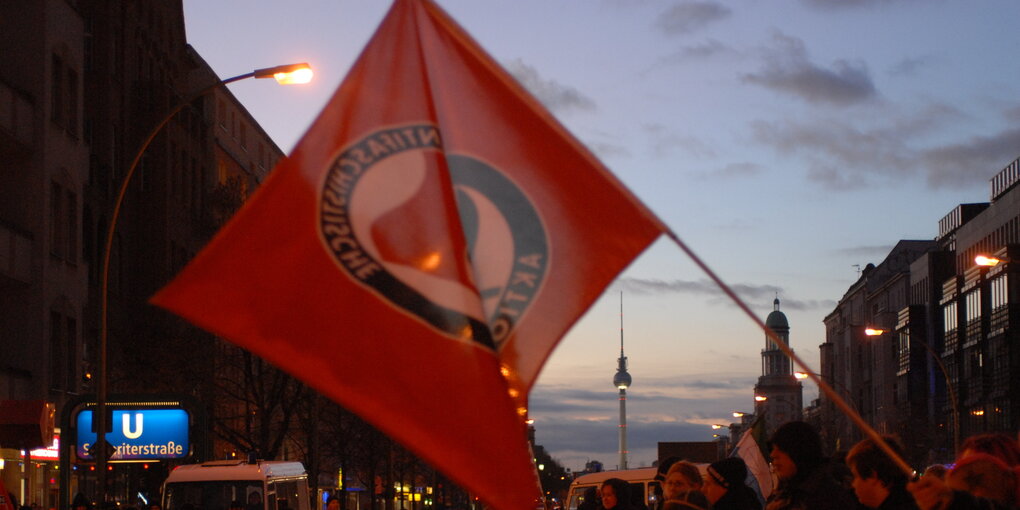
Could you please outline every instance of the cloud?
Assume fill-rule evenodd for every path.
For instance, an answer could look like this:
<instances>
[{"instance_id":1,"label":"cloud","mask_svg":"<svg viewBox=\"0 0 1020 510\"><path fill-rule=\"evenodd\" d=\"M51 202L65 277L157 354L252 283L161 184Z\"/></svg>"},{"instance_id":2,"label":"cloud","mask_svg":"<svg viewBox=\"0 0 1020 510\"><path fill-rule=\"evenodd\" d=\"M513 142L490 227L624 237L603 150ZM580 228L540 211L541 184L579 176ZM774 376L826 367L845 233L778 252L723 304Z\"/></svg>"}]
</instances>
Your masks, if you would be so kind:
<instances>
[{"instance_id":1,"label":"cloud","mask_svg":"<svg viewBox=\"0 0 1020 510\"><path fill-rule=\"evenodd\" d=\"M592 142L587 144L588 148L597 155L600 159L619 158L628 158L632 156L632 154L626 146L605 142Z\"/></svg>"},{"instance_id":2,"label":"cloud","mask_svg":"<svg viewBox=\"0 0 1020 510\"><path fill-rule=\"evenodd\" d=\"M1005 110L1004 115L1006 119L1012 122L1020 122L1020 105L1012 107Z\"/></svg>"},{"instance_id":3,"label":"cloud","mask_svg":"<svg viewBox=\"0 0 1020 510\"><path fill-rule=\"evenodd\" d=\"M989 178L1003 168L1017 157L1017 149L1020 145L1020 128L1012 128L990 136L978 136L962 142L929 149L923 152L919 158L925 167L929 186L933 188L949 188L974 185L977 180L983 185L985 181L979 177Z\"/></svg>"},{"instance_id":4,"label":"cloud","mask_svg":"<svg viewBox=\"0 0 1020 510\"><path fill-rule=\"evenodd\" d=\"M923 69L932 65L936 59L929 55L924 56L903 58L889 69L889 73L894 76L913 76Z\"/></svg>"},{"instance_id":5,"label":"cloud","mask_svg":"<svg viewBox=\"0 0 1020 510\"><path fill-rule=\"evenodd\" d=\"M870 100L878 96L866 65L858 61L838 60L833 63L831 69L822 68L809 61L804 43L799 39L777 32L773 37L774 47L766 50L763 66L758 72L745 74L743 80L775 91L792 95L814 104L826 104L838 106L846 106Z\"/></svg>"},{"instance_id":6,"label":"cloud","mask_svg":"<svg viewBox=\"0 0 1020 510\"><path fill-rule=\"evenodd\" d=\"M715 152L708 144L693 136L676 134L669 131L663 126L659 124L649 124L642 127L651 143L651 148L653 155L660 158L669 156L678 149L686 155L701 158L709 158L717 156Z\"/></svg>"},{"instance_id":7,"label":"cloud","mask_svg":"<svg viewBox=\"0 0 1020 510\"><path fill-rule=\"evenodd\" d=\"M983 186L985 181L1016 157L1016 149L1020 144L1020 128L1009 128L989 135L975 136L955 142L918 147L918 140L935 129L966 118L965 114L949 105L933 104L915 114L904 117L891 116L886 125L864 128L855 126L843 119L825 118L807 122L756 122L752 124L753 138L759 142L771 146L782 154L801 155L809 164L808 180L835 191L845 191L875 185L874 180L892 180L924 177L929 188L935 189Z\"/></svg>"},{"instance_id":8,"label":"cloud","mask_svg":"<svg viewBox=\"0 0 1020 510\"><path fill-rule=\"evenodd\" d=\"M696 177L703 180L734 179L747 178L762 174L764 171L764 167L758 164L749 162L741 162L739 163L731 163L712 171L699 173Z\"/></svg>"},{"instance_id":9,"label":"cloud","mask_svg":"<svg viewBox=\"0 0 1020 510\"><path fill-rule=\"evenodd\" d=\"M730 16L732 11L720 3L708 1L693 1L689 0L674 5L659 15L655 23L658 28L668 35L682 35L695 32L710 24L724 19Z\"/></svg>"},{"instance_id":10,"label":"cloud","mask_svg":"<svg viewBox=\"0 0 1020 510\"><path fill-rule=\"evenodd\" d=\"M597 110L596 103L591 99L572 87L562 85L554 81L542 78L534 67L525 63L520 59L514 59L507 63L505 67L520 83L551 111L556 112L582 111L591 112Z\"/></svg>"},{"instance_id":11,"label":"cloud","mask_svg":"<svg viewBox=\"0 0 1020 510\"><path fill-rule=\"evenodd\" d=\"M707 279L694 281L682 280L670 280L648 279L629 277L621 277L614 284L613 288L640 295L677 294L685 294L711 297L713 303L730 303L729 298L725 296L715 283ZM758 304L749 306L760 308L771 308L771 301L777 295L781 296L782 305L784 310L814 310L831 308L835 306L835 301L829 300L799 300L783 296L784 292L782 288L774 285L763 285L741 284L729 284L732 290L745 301Z\"/></svg>"},{"instance_id":12,"label":"cloud","mask_svg":"<svg viewBox=\"0 0 1020 510\"><path fill-rule=\"evenodd\" d=\"M718 57L729 56L739 56L739 52L730 46L715 39L711 39L703 43L682 47L677 51L673 52L658 59L658 64L676 64L696 60L704 60Z\"/></svg>"}]
</instances>

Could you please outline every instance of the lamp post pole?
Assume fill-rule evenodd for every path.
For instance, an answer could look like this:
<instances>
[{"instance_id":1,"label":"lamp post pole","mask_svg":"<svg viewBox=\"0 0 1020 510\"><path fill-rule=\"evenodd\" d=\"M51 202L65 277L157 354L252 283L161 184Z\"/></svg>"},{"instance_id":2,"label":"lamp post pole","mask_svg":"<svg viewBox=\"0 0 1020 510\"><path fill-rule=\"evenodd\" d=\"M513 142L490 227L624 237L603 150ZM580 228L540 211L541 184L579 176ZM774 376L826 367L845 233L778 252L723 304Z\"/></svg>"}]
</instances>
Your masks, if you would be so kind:
<instances>
[{"instance_id":1,"label":"lamp post pole","mask_svg":"<svg viewBox=\"0 0 1020 510\"><path fill-rule=\"evenodd\" d=\"M97 435L93 453L96 463L97 476L96 505L103 505L106 501L106 481L108 454L106 443L106 430L111 424L107 423L107 405L108 395L107 372L108 304L109 272L112 245L118 218L129 184L142 157L148 147L169 121L186 106L198 98L220 87L233 82L249 78L275 78L280 84L305 83L311 78L311 70L307 63L278 66L260 69L216 82L188 96L177 104L151 131L141 144L125 174L115 201L107 232L103 256L101 280L101 310L97 394L93 420ZM304 71L305 76L293 79L293 73Z\"/></svg>"},{"instance_id":2,"label":"lamp post pole","mask_svg":"<svg viewBox=\"0 0 1020 510\"><path fill-rule=\"evenodd\" d=\"M952 410L953 442L953 458L959 453L960 441L959 411L956 393L947 370L940 357L932 347L925 341L910 334L909 341L912 342L916 341L919 344L926 350L928 355L934 360L937 366L942 373L946 383L947 393L949 397ZM888 331L876 328L867 328L864 333L868 336L880 336Z\"/></svg>"}]
</instances>

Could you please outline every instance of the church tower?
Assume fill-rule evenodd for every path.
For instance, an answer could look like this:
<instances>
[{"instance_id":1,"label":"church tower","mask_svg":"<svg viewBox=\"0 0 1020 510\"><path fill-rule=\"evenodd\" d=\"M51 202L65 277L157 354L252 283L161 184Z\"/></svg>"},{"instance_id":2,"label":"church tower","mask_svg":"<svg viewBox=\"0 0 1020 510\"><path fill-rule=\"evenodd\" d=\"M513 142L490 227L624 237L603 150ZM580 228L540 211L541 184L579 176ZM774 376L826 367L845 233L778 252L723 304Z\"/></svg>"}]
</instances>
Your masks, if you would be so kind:
<instances>
[{"instance_id":1,"label":"church tower","mask_svg":"<svg viewBox=\"0 0 1020 510\"><path fill-rule=\"evenodd\" d=\"M803 400L802 385L794 375L792 361L786 356L773 339L766 335L765 349L761 351L762 361L762 374L754 388L755 406L755 414L759 416L764 415L766 434L770 436L778 427L787 422L802 419ZM780 301L777 297L774 301L774 309L766 318L765 325L783 342L788 346L790 327L786 316L780 309Z\"/></svg>"}]
</instances>

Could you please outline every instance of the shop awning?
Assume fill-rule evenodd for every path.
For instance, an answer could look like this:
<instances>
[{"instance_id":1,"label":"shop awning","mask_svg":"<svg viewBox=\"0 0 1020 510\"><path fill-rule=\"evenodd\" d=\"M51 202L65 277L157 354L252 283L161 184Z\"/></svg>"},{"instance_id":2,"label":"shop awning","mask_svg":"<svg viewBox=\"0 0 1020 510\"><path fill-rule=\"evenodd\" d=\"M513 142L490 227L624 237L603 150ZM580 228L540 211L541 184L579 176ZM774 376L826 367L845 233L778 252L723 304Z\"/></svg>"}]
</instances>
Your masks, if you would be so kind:
<instances>
[{"instance_id":1,"label":"shop awning","mask_svg":"<svg viewBox=\"0 0 1020 510\"><path fill-rule=\"evenodd\" d=\"M0 400L0 447L7 448L28 450L48 446L52 443L54 426L54 404L41 400Z\"/></svg>"}]
</instances>

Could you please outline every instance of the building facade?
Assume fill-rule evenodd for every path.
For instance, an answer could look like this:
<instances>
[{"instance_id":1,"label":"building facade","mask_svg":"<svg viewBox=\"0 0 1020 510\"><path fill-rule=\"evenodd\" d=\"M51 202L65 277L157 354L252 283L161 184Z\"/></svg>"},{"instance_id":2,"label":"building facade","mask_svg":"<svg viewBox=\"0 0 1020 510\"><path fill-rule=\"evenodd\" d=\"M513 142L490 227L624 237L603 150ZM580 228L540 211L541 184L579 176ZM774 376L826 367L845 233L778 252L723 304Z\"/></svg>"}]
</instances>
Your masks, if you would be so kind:
<instances>
[{"instance_id":1,"label":"building facade","mask_svg":"<svg viewBox=\"0 0 1020 510\"><path fill-rule=\"evenodd\" d=\"M825 320L827 340L821 346L821 364L824 376L843 388L852 406L879 432L897 435L903 440L910 461L919 466L934 462L949 462L955 457L960 441L971 435L989 432L1016 433L1020 426L1017 396L1020 389L1020 333L1017 326L1020 291L1015 273L1020 269L1020 187L1020 159L1008 164L992 179L990 203L960 204L939 221L939 233L934 241L900 241L879 266L869 265ZM844 450L861 437L858 430L822 420L829 447ZM996 255L1003 262L992 268L975 265L976 255ZM817 411L821 416L832 409L822 396Z\"/></svg>"},{"instance_id":2,"label":"building facade","mask_svg":"<svg viewBox=\"0 0 1020 510\"><path fill-rule=\"evenodd\" d=\"M0 188L0 395L0 399L46 401L60 412L67 402L95 390L100 330L102 263L114 200L141 143L168 113L195 91L220 79L186 42L182 3L178 0L107 2L96 0L43 0L0 3ZM112 244L109 278L108 344L110 393L184 392L193 397L204 396L221 342L147 303L147 299L191 259L283 154L230 92L222 88L191 102L165 126L142 157L126 194ZM0 437L1 477L20 501L56 508L56 460L43 457L28 461ZM126 495L141 488L128 482L126 467L120 485ZM76 489L92 494L87 476Z\"/></svg>"}]
</instances>

